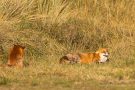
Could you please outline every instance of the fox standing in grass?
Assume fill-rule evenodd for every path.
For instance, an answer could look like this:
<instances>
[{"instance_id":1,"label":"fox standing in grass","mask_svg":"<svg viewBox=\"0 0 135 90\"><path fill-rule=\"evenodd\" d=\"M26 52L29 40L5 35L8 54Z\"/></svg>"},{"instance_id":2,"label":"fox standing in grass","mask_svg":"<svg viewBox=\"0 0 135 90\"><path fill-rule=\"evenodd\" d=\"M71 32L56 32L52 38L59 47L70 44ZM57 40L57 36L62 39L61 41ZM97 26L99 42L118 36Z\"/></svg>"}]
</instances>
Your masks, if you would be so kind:
<instances>
[{"instance_id":1,"label":"fox standing in grass","mask_svg":"<svg viewBox=\"0 0 135 90\"><path fill-rule=\"evenodd\" d=\"M24 52L25 47L24 47L20 45L15 45L10 49L9 58L8 56L8 61L7 65L10 66L24 67L23 66Z\"/></svg>"},{"instance_id":2,"label":"fox standing in grass","mask_svg":"<svg viewBox=\"0 0 135 90\"><path fill-rule=\"evenodd\" d=\"M108 58L109 54L107 49L106 48L102 48L93 53L71 53L66 55L61 58L60 59L60 64L65 63L84 63L89 64L93 62L102 63L108 61L109 61Z\"/></svg>"}]
</instances>

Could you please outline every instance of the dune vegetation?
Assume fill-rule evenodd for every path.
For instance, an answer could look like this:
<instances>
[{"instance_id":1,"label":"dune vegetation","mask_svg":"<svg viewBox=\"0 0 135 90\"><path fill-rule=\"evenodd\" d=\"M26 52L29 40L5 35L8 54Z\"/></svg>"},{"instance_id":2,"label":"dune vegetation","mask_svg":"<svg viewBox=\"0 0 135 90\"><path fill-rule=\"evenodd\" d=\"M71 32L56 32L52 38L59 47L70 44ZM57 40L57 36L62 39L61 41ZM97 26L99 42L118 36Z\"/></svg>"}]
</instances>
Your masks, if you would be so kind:
<instances>
[{"instance_id":1,"label":"dune vegetation","mask_svg":"<svg viewBox=\"0 0 135 90\"><path fill-rule=\"evenodd\" d=\"M7 61L9 48L17 43L26 47L25 54L25 67L22 69L10 68L6 68L0 67L0 90L77 90L122 90L135 90L135 51L135 0L0 0L0 64L5 64ZM59 58L64 55L71 52L93 52L102 47L105 47L109 49L110 56L109 57L111 62L103 64L95 64L93 63L89 65L84 64L84 65L77 64L69 65L59 65Z\"/></svg>"}]
</instances>

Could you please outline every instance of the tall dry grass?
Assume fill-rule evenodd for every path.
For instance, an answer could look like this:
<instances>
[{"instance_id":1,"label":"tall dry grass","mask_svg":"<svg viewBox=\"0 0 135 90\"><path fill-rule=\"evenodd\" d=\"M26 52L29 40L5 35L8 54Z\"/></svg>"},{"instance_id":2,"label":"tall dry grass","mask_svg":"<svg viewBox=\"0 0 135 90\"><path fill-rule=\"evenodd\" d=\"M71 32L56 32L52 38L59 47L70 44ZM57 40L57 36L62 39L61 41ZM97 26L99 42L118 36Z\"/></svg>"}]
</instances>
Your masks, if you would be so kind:
<instances>
[{"instance_id":1,"label":"tall dry grass","mask_svg":"<svg viewBox=\"0 0 135 90\"><path fill-rule=\"evenodd\" d=\"M134 13L135 7L135 0L125 0L0 0L0 54L0 58L2 59L1 63L5 63L7 59L8 49L10 47L15 43L19 43L26 46L26 59L25 63L28 64L32 59L35 63L39 62L42 63L52 62L56 62L55 68L59 67L58 63L58 59L63 55L70 52L89 52L94 51L101 47L107 47L110 52L110 63L105 67L104 71L108 70L106 73L102 73L101 77L105 79L106 77L103 75L111 75L107 79L114 78L116 73L116 77L122 78L127 76L126 80L131 78L128 78L133 76L134 80L134 73L127 75L127 72L134 71L135 61L135 11ZM117 71L110 74L109 70L106 68L115 68ZM116 68L123 68L121 72ZM83 72L83 71L79 73L80 78ZM73 73L74 76L78 73ZM125 68L129 67L130 70ZM62 71L58 71L59 74ZM94 72L98 75L98 72ZM89 79L89 77L85 79ZM56 70L51 70L54 71ZM76 68L75 71L76 72Z\"/></svg>"},{"instance_id":2,"label":"tall dry grass","mask_svg":"<svg viewBox=\"0 0 135 90\"><path fill-rule=\"evenodd\" d=\"M25 44L28 48L28 52L30 55L30 52L35 55L41 55L46 56L51 54L63 54L72 51L74 52L79 51L93 51L100 47L108 47L111 53L111 57L113 62L121 61L126 62L132 60L134 57L135 49L135 45L134 37L135 39L134 30L135 26L134 21L135 16L134 9L135 9L134 5L135 1L124 0L120 1L106 0L102 1L102 0L74 0L75 1L69 0L70 1L64 0L30 0L32 1L26 0L0 0L0 18L1 28L0 26L1 32L1 45L4 49L8 47L12 44L17 42Z\"/></svg>"}]
</instances>

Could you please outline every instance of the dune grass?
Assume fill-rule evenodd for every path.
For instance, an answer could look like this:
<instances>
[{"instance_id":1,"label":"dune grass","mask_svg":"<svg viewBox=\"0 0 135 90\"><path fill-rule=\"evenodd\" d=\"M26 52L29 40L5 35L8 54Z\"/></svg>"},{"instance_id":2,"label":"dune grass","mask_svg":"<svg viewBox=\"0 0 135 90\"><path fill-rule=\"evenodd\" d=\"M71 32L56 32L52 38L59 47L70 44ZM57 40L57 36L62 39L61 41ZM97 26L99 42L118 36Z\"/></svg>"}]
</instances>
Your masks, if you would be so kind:
<instances>
[{"instance_id":1,"label":"dune grass","mask_svg":"<svg viewBox=\"0 0 135 90\"><path fill-rule=\"evenodd\" d=\"M135 74L133 69L129 67L119 68L116 67L106 63L105 65L101 64L81 65L59 65L55 60L50 58L56 62L39 61L33 62L31 66L23 68L24 69L8 68L1 68L0 81L0 89L3 90L8 90L12 89L17 90L32 90L30 89L36 90L40 89L41 90L47 89L52 90L87 90L91 89L98 90L117 90L121 89L126 90L133 90L135 89L134 82L134 76Z\"/></svg>"},{"instance_id":2,"label":"dune grass","mask_svg":"<svg viewBox=\"0 0 135 90\"><path fill-rule=\"evenodd\" d=\"M10 68L0 68L0 90L9 90L10 88L14 90L32 90L43 90L47 89L52 90L90 90L109 90L119 90L121 89L126 90L135 89L134 83L135 83L135 24L135 14L134 10L135 0L126 0L0 0L0 63L4 65L7 61L7 58L9 49L13 44L18 43L22 45L26 46L25 60L24 65L25 63L26 67L22 69ZM99 47L105 47L109 49L110 55L110 62L103 64L98 64L82 65L78 64L72 65L59 65L58 61L61 56L70 52L92 52L96 51Z\"/></svg>"}]
</instances>

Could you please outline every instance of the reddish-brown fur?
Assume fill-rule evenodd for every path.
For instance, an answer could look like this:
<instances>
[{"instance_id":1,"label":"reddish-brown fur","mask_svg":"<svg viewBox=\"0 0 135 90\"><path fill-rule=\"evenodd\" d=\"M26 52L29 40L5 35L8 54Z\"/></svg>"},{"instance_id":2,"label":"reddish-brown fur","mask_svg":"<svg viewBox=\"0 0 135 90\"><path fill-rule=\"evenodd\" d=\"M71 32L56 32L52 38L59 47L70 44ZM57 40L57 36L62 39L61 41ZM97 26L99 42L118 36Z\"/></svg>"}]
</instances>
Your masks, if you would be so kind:
<instances>
[{"instance_id":1,"label":"reddish-brown fur","mask_svg":"<svg viewBox=\"0 0 135 90\"><path fill-rule=\"evenodd\" d=\"M95 62L99 62L100 57L100 53L108 52L109 51L105 48L101 48L94 53L81 53L80 56L80 63L88 63Z\"/></svg>"},{"instance_id":2,"label":"reddish-brown fur","mask_svg":"<svg viewBox=\"0 0 135 90\"><path fill-rule=\"evenodd\" d=\"M7 62L8 66L12 66L23 67L24 51L25 47L24 47L20 45L14 45L10 50L10 51L8 59L8 64Z\"/></svg>"},{"instance_id":3,"label":"reddish-brown fur","mask_svg":"<svg viewBox=\"0 0 135 90\"><path fill-rule=\"evenodd\" d=\"M106 48L102 48L93 53L71 53L66 55L61 58L60 59L60 64L65 63L87 63L88 64L92 62L99 62L100 58L100 53L103 53L108 52Z\"/></svg>"},{"instance_id":4,"label":"reddish-brown fur","mask_svg":"<svg viewBox=\"0 0 135 90\"><path fill-rule=\"evenodd\" d=\"M98 62L99 58L100 58L99 53L81 53L80 56L80 63L85 63Z\"/></svg>"}]
</instances>

